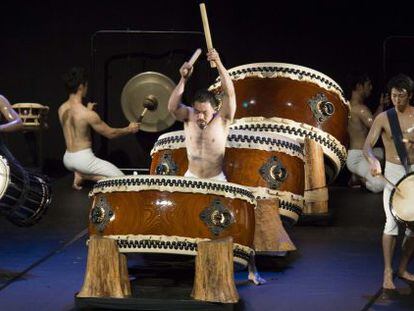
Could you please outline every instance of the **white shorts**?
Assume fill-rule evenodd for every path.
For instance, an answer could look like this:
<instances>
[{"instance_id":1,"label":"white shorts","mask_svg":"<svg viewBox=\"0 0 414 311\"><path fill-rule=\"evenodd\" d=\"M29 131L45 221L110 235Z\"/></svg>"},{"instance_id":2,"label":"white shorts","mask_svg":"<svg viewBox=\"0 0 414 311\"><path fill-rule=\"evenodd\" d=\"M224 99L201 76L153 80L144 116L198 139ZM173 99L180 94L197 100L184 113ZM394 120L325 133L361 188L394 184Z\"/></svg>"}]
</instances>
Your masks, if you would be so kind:
<instances>
[{"instance_id":1,"label":"white shorts","mask_svg":"<svg viewBox=\"0 0 414 311\"><path fill-rule=\"evenodd\" d=\"M379 192L383 191L385 184L384 180L380 177L376 176L372 176L369 163L364 156L362 150L352 149L348 151L348 156L346 162L347 167L349 171L365 179L365 185L367 189L375 193L379 193ZM380 159L384 157L378 152L381 151L382 153L382 149L378 148L374 148L374 154Z\"/></svg>"},{"instance_id":2,"label":"white shorts","mask_svg":"<svg viewBox=\"0 0 414 311\"><path fill-rule=\"evenodd\" d=\"M391 212L389 203L392 187L387 183L386 183L383 194L383 204L386 217L386 221L384 229L384 234L391 235L398 235L398 224ZM386 162L385 167L384 175L391 183L396 184L401 178L405 176L406 173L403 165L400 165L389 162ZM413 232L407 228L405 232L405 236L414 236ZM410 165L410 171L414 171L414 165Z\"/></svg>"},{"instance_id":3,"label":"white shorts","mask_svg":"<svg viewBox=\"0 0 414 311\"><path fill-rule=\"evenodd\" d=\"M79 151L75 152L70 152L66 151L63 158L63 162L65 166L68 170L78 172L82 174L91 175L95 175L107 177L113 177L122 176L125 174L116 167L116 166L107 161L100 159L95 156L90 148Z\"/></svg>"},{"instance_id":4,"label":"white shorts","mask_svg":"<svg viewBox=\"0 0 414 311\"><path fill-rule=\"evenodd\" d=\"M227 181L226 177L222 171L221 173L215 176L208 178L209 179L221 181ZM188 170L187 170L185 174L184 173L184 177L200 178Z\"/></svg>"}]
</instances>

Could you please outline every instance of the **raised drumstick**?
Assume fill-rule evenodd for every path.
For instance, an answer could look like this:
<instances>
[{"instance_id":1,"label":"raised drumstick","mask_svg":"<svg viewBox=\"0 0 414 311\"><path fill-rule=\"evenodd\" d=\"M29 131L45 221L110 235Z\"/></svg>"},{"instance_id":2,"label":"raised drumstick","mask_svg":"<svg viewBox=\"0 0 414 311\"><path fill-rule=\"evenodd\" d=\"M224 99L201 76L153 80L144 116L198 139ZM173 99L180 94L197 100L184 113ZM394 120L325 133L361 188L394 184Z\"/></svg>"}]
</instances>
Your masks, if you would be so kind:
<instances>
[{"instance_id":1,"label":"raised drumstick","mask_svg":"<svg viewBox=\"0 0 414 311\"><path fill-rule=\"evenodd\" d=\"M193 54L188 62L189 65L192 66L193 66L195 62L196 62L202 51L200 48L196 50ZM186 73L187 75L187 70Z\"/></svg>"},{"instance_id":2,"label":"raised drumstick","mask_svg":"<svg viewBox=\"0 0 414 311\"><path fill-rule=\"evenodd\" d=\"M213 49L212 41L211 36L209 24L207 15L206 8L204 3L200 3L200 9L202 20L205 37L206 41L207 49L209 50ZM211 61L210 64L211 68L215 68L216 66L216 64L215 63Z\"/></svg>"}]
</instances>

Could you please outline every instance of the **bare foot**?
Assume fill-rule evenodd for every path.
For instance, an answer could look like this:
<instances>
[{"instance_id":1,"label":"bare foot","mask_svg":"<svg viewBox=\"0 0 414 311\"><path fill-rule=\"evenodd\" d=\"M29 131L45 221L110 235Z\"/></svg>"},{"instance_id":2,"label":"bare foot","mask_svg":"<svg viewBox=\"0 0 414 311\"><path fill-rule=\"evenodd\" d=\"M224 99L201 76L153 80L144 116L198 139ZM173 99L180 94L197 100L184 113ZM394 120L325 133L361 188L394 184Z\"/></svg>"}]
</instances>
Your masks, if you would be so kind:
<instances>
[{"instance_id":1,"label":"bare foot","mask_svg":"<svg viewBox=\"0 0 414 311\"><path fill-rule=\"evenodd\" d=\"M78 172L74 172L74 179L72 187L77 190L81 190L82 188L81 183L83 182L83 178L82 177Z\"/></svg>"},{"instance_id":2,"label":"bare foot","mask_svg":"<svg viewBox=\"0 0 414 311\"><path fill-rule=\"evenodd\" d=\"M385 269L384 272L383 288L386 289L396 289L396 288L393 281L393 271L390 269Z\"/></svg>"},{"instance_id":3,"label":"bare foot","mask_svg":"<svg viewBox=\"0 0 414 311\"><path fill-rule=\"evenodd\" d=\"M410 273L407 271L400 272L400 270L398 273L398 277L409 282L413 282L414 284L414 275Z\"/></svg>"}]
</instances>

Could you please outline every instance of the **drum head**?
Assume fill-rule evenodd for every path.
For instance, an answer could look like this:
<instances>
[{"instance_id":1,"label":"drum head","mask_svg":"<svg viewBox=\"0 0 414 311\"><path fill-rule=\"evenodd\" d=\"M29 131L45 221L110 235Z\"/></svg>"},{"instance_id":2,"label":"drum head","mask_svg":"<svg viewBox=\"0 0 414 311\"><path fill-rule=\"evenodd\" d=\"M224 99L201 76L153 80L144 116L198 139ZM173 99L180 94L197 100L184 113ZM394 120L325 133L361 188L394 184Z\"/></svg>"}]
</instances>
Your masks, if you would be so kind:
<instances>
[{"instance_id":1,"label":"drum head","mask_svg":"<svg viewBox=\"0 0 414 311\"><path fill-rule=\"evenodd\" d=\"M393 213L395 217L401 221L409 223L414 221L414 172L402 178L397 184L399 191L394 189L391 194L390 201L391 208Z\"/></svg>"},{"instance_id":2,"label":"drum head","mask_svg":"<svg viewBox=\"0 0 414 311\"><path fill-rule=\"evenodd\" d=\"M0 199L2 198L4 194L7 189L9 182L9 173L10 169L7 163L7 160L0 156Z\"/></svg>"}]
</instances>

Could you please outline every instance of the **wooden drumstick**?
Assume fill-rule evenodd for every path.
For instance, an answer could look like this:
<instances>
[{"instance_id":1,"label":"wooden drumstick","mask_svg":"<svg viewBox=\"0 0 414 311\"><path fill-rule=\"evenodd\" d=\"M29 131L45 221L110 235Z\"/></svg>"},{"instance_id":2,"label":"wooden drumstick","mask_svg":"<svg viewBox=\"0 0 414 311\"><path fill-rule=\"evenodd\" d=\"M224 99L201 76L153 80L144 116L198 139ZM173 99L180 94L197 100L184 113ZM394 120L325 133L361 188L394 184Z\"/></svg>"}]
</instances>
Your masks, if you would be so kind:
<instances>
[{"instance_id":1,"label":"wooden drumstick","mask_svg":"<svg viewBox=\"0 0 414 311\"><path fill-rule=\"evenodd\" d=\"M143 105L144 109L140 115L137 119L137 123L141 123L145 114L150 110L151 111L156 110L158 106L158 102L155 96L153 95L148 95L144 100Z\"/></svg>"},{"instance_id":2,"label":"wooden drumstick","mask_svg":"<svg viewBox=\"0 0 414 311\"><path fill-rule=\"evenodd\" d=\"M196 62L198 58L201 54L202 51L199 47L193 54L188 62L189 65L192 66L193 66L195 62ZM187 75L187 70L186 73Z\"/></svg>"},{"instance_id":3,"label":"wooden drumstick","mask_svg":"<svg viewBox=\"0 0 414 311\"><path fill-rule=\"evenodd\" d=\"M204 3L200 3L200 9L202 20L205 37L206 41L207 48L209 51L214 48L213 47L210 30L207 14L205 5ZM211 68L215 68L217 66L216 65L212 60L210 63Z\"/></svg>"},{"instance_id":4,"label":"wooden drumstick","mask_svg":"<svg viewBox=\"0 0 414 311\"><path fill-rule=\"evenodd\" d=\"M381 174L379 175L394 189L403 197L401 190L393 183L383 175Z\"/></svg>"},{"instance_id":5,"label":"wooden drumstick","mask_svg":"<svg viewBox=\"0 0 414 311\"><path fill-rule=\"evenodd\" d=\"M193 66L197 60L200 55L202 51L199 47L193 54L188 62L191 66Z\"/></svg>"}]
</instances>

